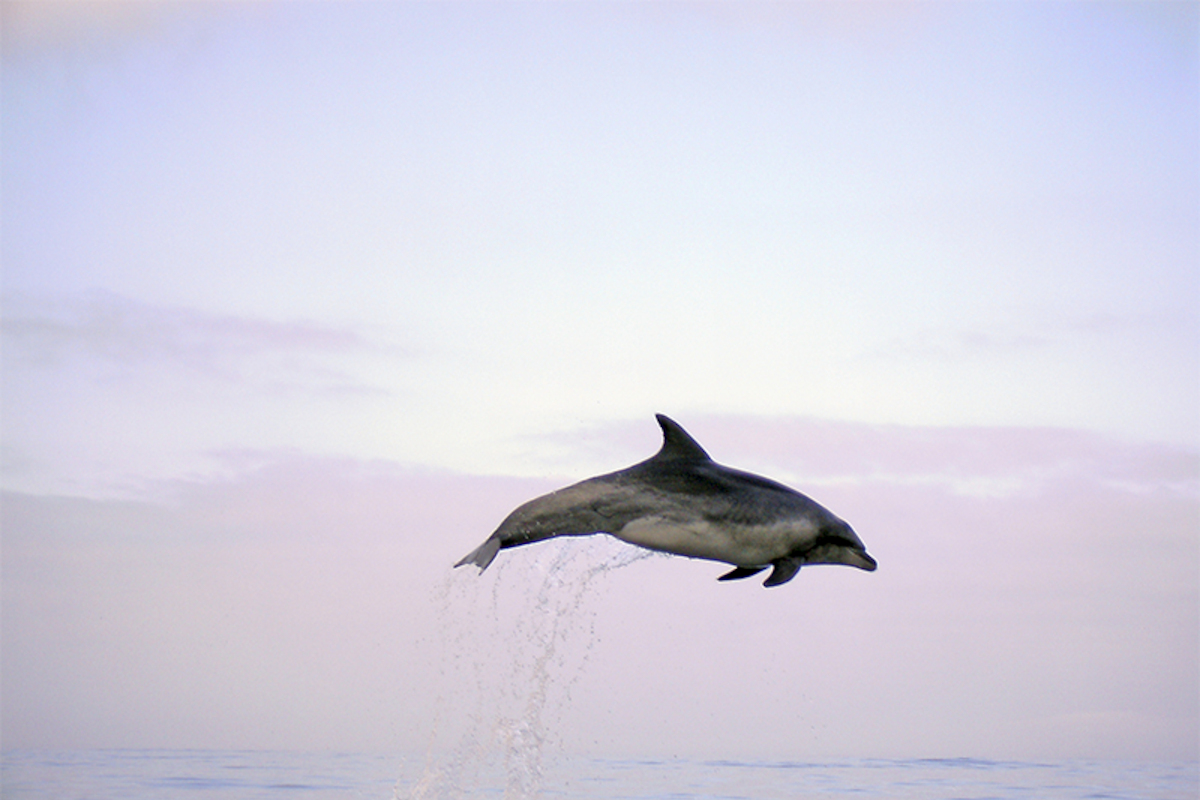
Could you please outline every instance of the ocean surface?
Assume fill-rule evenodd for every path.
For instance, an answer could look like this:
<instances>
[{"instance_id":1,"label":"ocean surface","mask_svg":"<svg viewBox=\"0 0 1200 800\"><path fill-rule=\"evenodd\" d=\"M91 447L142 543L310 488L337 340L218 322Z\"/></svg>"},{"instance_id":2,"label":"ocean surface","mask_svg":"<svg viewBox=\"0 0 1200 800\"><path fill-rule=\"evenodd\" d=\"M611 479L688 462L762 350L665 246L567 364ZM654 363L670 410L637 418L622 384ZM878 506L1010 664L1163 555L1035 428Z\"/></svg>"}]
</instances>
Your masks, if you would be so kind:
<instances>
[{"instance_id":1,"label":"ocean surface","mask_svg":"<svg viewBox=\"0 0 1200 800\"><path fill-rule=\"evenodd\" d=\"M1197 763L1147 763L1115 761L1014 762L963 758L900 760L873 759L802 762L742 762L690 760L620 760L564 757L553 759L533 775L511 763L469 765L424 757L378 754L181 750L13 750L4 752L0 777L0 795L7 800L52 798L56 800L203 800L376 798L380 800L415 800L461 798L632 800L767 800L799 798L842 798L1052 800L1193 800L1200 795L1200 770Z\"/></svg>"}]
</instances>

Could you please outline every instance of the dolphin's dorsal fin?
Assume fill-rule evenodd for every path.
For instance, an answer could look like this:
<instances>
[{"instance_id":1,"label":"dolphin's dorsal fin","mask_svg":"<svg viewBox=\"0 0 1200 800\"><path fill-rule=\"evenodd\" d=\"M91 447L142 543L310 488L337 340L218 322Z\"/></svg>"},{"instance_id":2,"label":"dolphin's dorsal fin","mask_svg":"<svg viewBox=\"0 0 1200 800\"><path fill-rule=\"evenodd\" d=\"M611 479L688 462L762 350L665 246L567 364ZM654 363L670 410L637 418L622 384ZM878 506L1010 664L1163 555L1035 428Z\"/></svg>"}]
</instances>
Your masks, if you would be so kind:
<instances>
[{"instance_id":1,"label":"dolphin's dorsal fin","mask_svg":"<svg viewBox=\"0 0 1200 800\"><path fill-rule=\"evenodd\" d=\"M654 458L658 460L712 460L706 452L679 424L662 414L656 414L656 418L662 429L664 438L663 445Z\"/></svg>"}]
</instances>

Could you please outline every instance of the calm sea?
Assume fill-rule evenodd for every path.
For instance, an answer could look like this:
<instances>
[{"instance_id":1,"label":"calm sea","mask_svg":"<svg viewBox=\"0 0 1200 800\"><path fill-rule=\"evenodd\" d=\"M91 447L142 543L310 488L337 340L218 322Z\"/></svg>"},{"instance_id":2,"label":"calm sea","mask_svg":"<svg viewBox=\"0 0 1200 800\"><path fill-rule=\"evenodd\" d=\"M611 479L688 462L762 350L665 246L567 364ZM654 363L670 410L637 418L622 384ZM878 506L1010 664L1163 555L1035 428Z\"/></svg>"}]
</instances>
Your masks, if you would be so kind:
<instances>
[{"instance_id":1,"label":"calm sea","mask_svg":"<svg viewBox=\"0 0 1200 800\"><path fill-rule=\"evenodd\" d=\"M504 764L470 766L455 762L430 764L426 759L393 755L236 751L142 750L53 751L17 750L3 753L0 792L5 800L52 798L56 800L203 800L375 798L382 800L413 800L490 797L517 800L528 798L608 800L669 798L676 800L835 798L1051 800L1195 800L1200 794L1198 763L1143 763L1114 761L1004 762L970 759L870 760L771 763L674 760L614 760L559 757L533 774Z\"/></svg>"}]
</instances>

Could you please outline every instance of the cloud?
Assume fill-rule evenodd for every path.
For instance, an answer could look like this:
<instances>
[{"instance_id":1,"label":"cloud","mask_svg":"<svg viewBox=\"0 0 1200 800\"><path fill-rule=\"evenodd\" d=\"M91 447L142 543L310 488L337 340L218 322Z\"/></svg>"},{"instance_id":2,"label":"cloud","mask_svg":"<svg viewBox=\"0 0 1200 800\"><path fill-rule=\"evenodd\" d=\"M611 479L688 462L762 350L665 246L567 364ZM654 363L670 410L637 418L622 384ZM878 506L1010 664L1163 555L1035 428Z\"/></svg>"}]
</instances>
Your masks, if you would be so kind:
<instances>
[{"instance_id":1,"label":"cloud","mask_svg":"<svg viewBox=\"0 0 1200 800\"><path fill-rule=\"evenodd\" d=\"M1032 494L1057 484L1088 482L1136 491L1178 492L1192 497L1200 493L1200 453L1191 448L1125 441L1079 429L1045 427L880 425L792 416L702 415L675 418L721 463L786 478L800 487L881 482L902 485L932 484L965 494ZM549 466L557 470L572 460L583 460L601 470L620 468L622 460L650 457L659 444L658 428L650 419L595 426L581 431L563 431L541 437Z\"/></svg>"},{"instance_id":2,"label":"cloud","mask_svg":"<svg viewBox=\"0 0 1200 800\"><path fill-rule=\"evenodd\" d=\"M589 752L795 757L799 754L1018 757L1082 756L1193 757L1198 715L1197 494L1171 487L1195 465L1169 448L1134 448L1067 431L940 431L703 419L688 426L719 459L740 466L770 463L820 433L852 453L831 466L871 468L861 480L815 485L809 493L853 523L881 564L876 574L826 567L809 569L781 590L715 582L721 565L664 557L633 560L627 547L606 537L549 542L505 552L485 574L450 567L520 502L560 485L552 481L438 473L377 461L240 453L243 472L223 480L165 485L154 503L6 493L1 503L4 745L423 749L520 729ZM956 468L966 480L1032 472L1057 476L1011 493L964 493L949 482L915 482L899 468L904 453L914 457L916 475Z\"/></svg>"},{"instance_id":3,"label":"cloud","mask_svg":"<svg viewBox=\"0 0 1200 800\"><path fill-rule=\"evenodd\" d=\"M173 499L159 503L6 493L0 506L3 522L4 745L10 746L130 744L198 746L322 745L340 741L373 750L416 744L407 714L426 718L430 710L415 686L433 680L420 639L432 637L431 586L445 575L458 550L489 529L513 498L546 488L538 482L437 475L379 463L292 457L263 465L233 480L163 487Z\"/></svg>"},{"instance_id":4,"label":"cloud","mask_svg":"<svg viewBox=\"0 0 1200 800\"><path fill-rule=\"evenodd\" d=\"M63 2L59 0L8 0L1 5L3 24L1 25L4 56L6 63L14 57L83 49L92 52L116 52L129 43L153 34L179 18L193 18L202 13L213 14L214 9L189 7L184 4L147 0L133 3L98 0L91 2Z\"/></svg>"},{"instance_id":5,"label":"cloud","mask_svg":"<svg viewBox=\"0 0 1200 800\"><path fill-rule=\"evenodd\" d=\"M861 356L867 360L886 360L899 359L919 361L953 362L1046 354L1073 342L1126 340L1183 343L1193 341L1200 330L1200 319L1191 308L1173 309L1161 308L1152 313L1121 313L1100 311L1068 317L989 324L928 326L891 338Z\"/></svg>"},{"instance_id":6,"label":"cloud","mask_svg":"<svg viewBox=\"0 0 1200 800\"><path fill-rule=\"evenodd\" d=\"M1038 350L1047 347L1051 340L1044 335L1039 335L973 328L923 328L901 337L894 337L867 354L865 358L889 360L896 358L953 362L984 357L995 357Z\"/></svg>"},{"instance_id":7,"label":"cloud","mask_svg":"<svg viewBox=\"0 0 1200 800\"><path fill-rule=\"evenodd\" d=\"M401 348L369 339L358 331L300 320L283 322L226 314L216 314L193 308L148 304L100 290L80 295L37 301L22 297L8 298L0 328L8 355L27 367L52 368L74 367L81 363L97 365L108 375L133 373L171 367L212 379L275 387L301 386L358 391L373 390L343 369L331 365L331 360L363 356L397 359L410 355Z\"/></svg>"}]
</instances>

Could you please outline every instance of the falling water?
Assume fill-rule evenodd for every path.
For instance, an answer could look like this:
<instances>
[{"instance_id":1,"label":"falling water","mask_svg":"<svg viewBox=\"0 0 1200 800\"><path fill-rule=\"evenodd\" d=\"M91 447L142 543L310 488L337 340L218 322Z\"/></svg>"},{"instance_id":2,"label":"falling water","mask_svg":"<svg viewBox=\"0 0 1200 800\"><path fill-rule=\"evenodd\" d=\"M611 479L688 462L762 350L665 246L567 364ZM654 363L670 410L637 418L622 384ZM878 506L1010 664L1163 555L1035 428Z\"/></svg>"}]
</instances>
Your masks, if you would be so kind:
<instances>
[{"instance_id":1,"label":"falling water","mask_svg":"<svg viewBox=\"0 0 1200 800\"><path fill-rule=\"evenodd\" d=\"M606 573L655 554L601 536L581 539L562 539L503 554L483 576L468 568L452 571L440 585L434 598L442 641L441 669L443 684L436 701L437 708L421 775L407 790L396 789L397 800L446 800L476 795L502 785L504 800L521 800L538 796L546 757L562 744L557 732L569 707L571 692L584 672L596 638L596 615Z\"/></svg>"}]
</instances>

